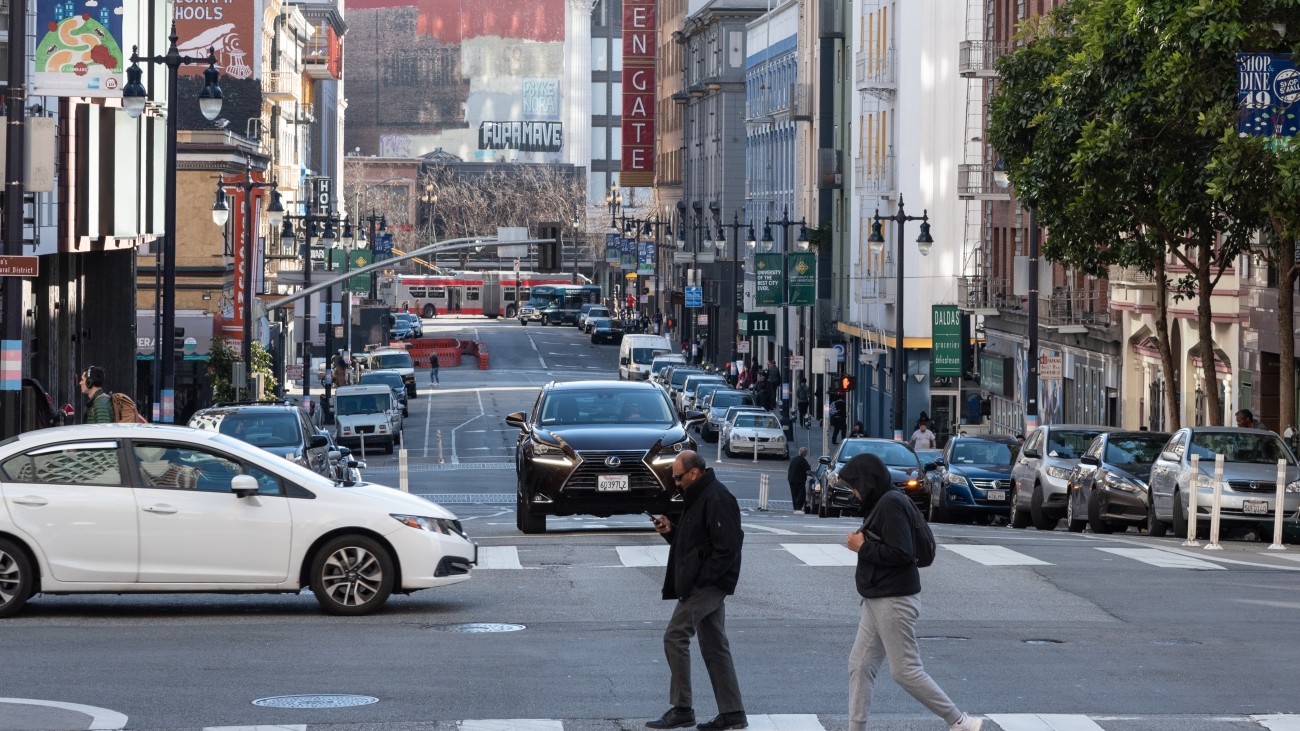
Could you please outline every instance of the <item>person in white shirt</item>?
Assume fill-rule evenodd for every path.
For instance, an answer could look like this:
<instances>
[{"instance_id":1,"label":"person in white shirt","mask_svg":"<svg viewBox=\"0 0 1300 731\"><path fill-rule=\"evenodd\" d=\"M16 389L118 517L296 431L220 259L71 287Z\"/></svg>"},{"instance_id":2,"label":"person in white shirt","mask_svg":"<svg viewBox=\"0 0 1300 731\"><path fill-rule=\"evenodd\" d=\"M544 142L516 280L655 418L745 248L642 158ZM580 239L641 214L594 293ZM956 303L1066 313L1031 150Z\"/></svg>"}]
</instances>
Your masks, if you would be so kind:
<instances>
[{"instance_id":1,"label":"person in white shirt","mask_svg":"<svg viewBox=\"0 0 1300 731\"><path fill-rule=\"evenodd\" d=\"M932 449L936 448L936 441L934 432L930 431L926 420L919 420L918 426L909 439L914 450L925 449Z\"/></svg>"}]
</instances>

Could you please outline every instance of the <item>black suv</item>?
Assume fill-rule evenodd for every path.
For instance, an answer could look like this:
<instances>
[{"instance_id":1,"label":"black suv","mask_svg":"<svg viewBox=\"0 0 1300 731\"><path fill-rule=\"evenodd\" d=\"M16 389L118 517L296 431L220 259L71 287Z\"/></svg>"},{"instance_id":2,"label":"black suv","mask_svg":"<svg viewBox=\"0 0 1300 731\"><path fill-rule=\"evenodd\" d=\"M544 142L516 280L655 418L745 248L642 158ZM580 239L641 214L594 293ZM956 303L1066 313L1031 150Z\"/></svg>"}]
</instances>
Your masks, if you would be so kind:
<instances>
[{"instance_id":1,"label":"black suv","mask_svg":"<svg viewBox=\"0 0 1300 731\"><path fill-rule=\"evenodd\" d=\"M517 412L506 416L506 423L520 429L516 451L517 483L517 527L525 533L540 533L546 530L546 516L583 514L603 517L649 511L659 514L676 514L682 511L681 497L672 478L673 461L681 451L697 447L687 430L687 421L679 419L663 390L647 382L581 381L549 384L543 388L531 412ZM692 411L686 419L696 421L703 415Z\"/></svg>"},{"instance_id":2,"label":"black suv","mask_svg":"<svg viewBox=\"0 0 1300 731\"><path fill-rule=\"evenodd\" d=\"M197 411L188 422L188 426L199 429L215 431L231 436L290 460L324 476L333 478L333 472L328 455L329 439L321 434L304 411L291 402L243 402L239 403L222 403Z\"/></svg>"}]
</instances>

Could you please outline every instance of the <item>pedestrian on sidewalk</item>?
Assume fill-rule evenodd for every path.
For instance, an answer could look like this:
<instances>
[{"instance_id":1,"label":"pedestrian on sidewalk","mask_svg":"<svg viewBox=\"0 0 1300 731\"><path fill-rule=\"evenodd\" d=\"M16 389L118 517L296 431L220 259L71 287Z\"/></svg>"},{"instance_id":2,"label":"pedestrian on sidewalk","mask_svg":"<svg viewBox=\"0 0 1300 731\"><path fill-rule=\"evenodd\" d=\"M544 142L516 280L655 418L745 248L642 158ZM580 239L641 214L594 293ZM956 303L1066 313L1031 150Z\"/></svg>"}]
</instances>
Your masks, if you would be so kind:
<instances>
[{"instance_id":1,"label":"pedestrian on sidewalk","mask_svg":"<svg viewBox=\"0 0 1300 731\"><path fill-rule=\"evenodd\" d=\"M439 374L439 359L436 351L431 351L430 354L431 382L435 385L440 385Z\"/></svg>"},{"instance_id":2,"label":"pedestrian on sidewalk","mask_svg":"<svg viewBox=\"0 0 1300 731\"><path fill-rule=\"evenodd\" d=\"M861 528L847 536L846 546L857 554L856 583L862 606L860 623L849 658L849 731L866 731L875 680L883 662L888 659L891 676L907 692L950 726L950 731L980 731L983 720L963 714L927 673L922 664L915 632L920 606L918 596L921 586L911 523L913 516L905 497L894 488L888 467L875 455L862 453L850 459L838 476L851 487L861 502L865 518Z\"/></svg>"},{"instance_id":3,"label":"pedestrian on sidewalk","mask_svg":"<svg viewBox=\"0 0 1300 731\"><path fill-rule=\"evenodd\" d=\"M797 454L792 458L788 471L788 480L792 499L793 513L800 514L805 512L806 490L806 484L811 467L807 459L809 451L807 447L800 447Z\"/></svg>"},{"instance_id":4,"label":"pedestrian on sidewalk","mask_svg":"<svg viewBox=\"0 0 1300 731\"><path fill-rule=\"evenodd\" d=\"M105 375L101 367L91 365L81 375L79 379L79 385L81 392L87 397L87 405L83 420L85 424L104 423L113 423L112 399L108 393L103 390Z\"/></svg>"},{"instance_id":5,"label":"pedestrian on sidewalk","mask_svg":"<svg viewBox=\"0 0 1300 731\"><path fill-rule=\"evenodd\" d=\"M698 453L689 450L679 453L673 464L673 477L684 497L683 512L675 525L667 516L651 516L655 528L670 545L662 598L678 600L664 634L664 650L670 672L669 709L660 718L645 723L650 729L669 729L695 726L702 731L723 731L748 727L725 627L725 597L734 593L740 572L743 531L737 501ZM695 635L711 682L719 713L714 719L696 724L692 701L690 638Z\"/></svg>"}]
</instances>

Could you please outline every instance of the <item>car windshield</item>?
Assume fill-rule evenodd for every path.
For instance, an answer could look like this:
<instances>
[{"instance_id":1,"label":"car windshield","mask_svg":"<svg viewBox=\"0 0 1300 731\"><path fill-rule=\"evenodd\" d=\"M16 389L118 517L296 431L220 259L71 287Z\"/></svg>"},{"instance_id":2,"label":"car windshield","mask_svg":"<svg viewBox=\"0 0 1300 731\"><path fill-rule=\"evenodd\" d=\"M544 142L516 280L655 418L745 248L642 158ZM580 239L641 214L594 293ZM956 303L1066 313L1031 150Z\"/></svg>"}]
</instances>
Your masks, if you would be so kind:
<instances>
[{"instance_id":1,"label":"car windshield","mask_svg":"<svg viewBox=\"0 0 1300 731\"><path fill-rule=\"evenodd\" d=\"M1166 437L1126 437L1124 438L1110 438L1107 443L1107 448L1105 454L1105 462L1112 464L1152 464L1159 456L1167 439Z\"/></svg>"},{"instance_id":2,"label":"car windshield","mask_svg":"<svg viewBox=\"0 0 1300 731\"><path fill-rule=\"evenodd\" d=\"M548 395L541 409L540 425L548 427L553 426L599 424L629 424L652 425L668 427L674 424L676 419L665 398L660 394L642 391L632 392L607 391L598 393L554 392Z\"/></svg>"},{"instance_id":3,"label":"car windshield","mask_svg":"<svg viewBox=\"0 0 1300 731\"><path fill-rule=\"evenodd\" d=\"M689 376L698 374L702 372L698 369L675 369L672 375L670 382L672 386L677 387L681 386Z\"/></svg>"},{"instance_id":4,"label":"car windshield","mask_svg":"<svg viewBox=\"0 0 1300 731\"><path fill-rule=\"evenodd\" d=\"M342 416L379 413L388 410L388 396L376 394L348 394L336 396L336 414Z\"/></svg>"},{"instance_id":5,"label":"car windshield","mask_svg":"<svg viewBox=\"0 0 1300 731\"><path fill-rule=\"evenodd\" d=\"M736 427L746 427L764 429L780 429L780 426L775 417L764 414L743 414L737 417L735 424Z\"/></svg>"},{"instance_id":6,"label":"car windshield","mask_svg":"<svg viewBox=\"0 0 1300 731\"><path fill-rule=\"evenodd\" d=\"M1287 465L1296 465L1295 459L1280 438L1273 434L1238 433L1232 432L1195 432L1192 438L1191 454L1199 454L1202 470L1206 469L1207 462L1211 462L1210 469L1217 454L1223 454L1225 462L1261 464L1275 464L1280 459L1284 459Z\"/></svg>"},{"instance_id":7,"label":"car windshield","mask_svg":"<svg viewBox=\"0 0 1300 731\"><path fill-rule=\"evenodd\" d=\"M682 363L684 361L676 359L657 360L652 363L651 370L652 374L657 374L665 368L669 366Z\"/></svg>"},{"instance_id":8,"label":"car windshield","mask_svg":"<svg viewBox=\"0 0 1300 731\"><path fill-rule=\"evenodd\" d=\"M296 415L288 412L270 413L255 413L233 412L227 414L219 421L218 432L262 448L273 447L288 447L301 446L303 442L299 433L299 421ZM200 423L194 425L203 428Z\"/></svg>"},{"instance_id":9,"label":"car windshield","mask_svg":"<svg viewBox=\"0 0 1300 731\"><path fill-rule=\"evenodd\" d=\"M605 317L596 317L594 318L589 318L588 322L592 324L594 328L598 329L602 327L607 327L609 323L609 318Z\"/></svg>"},{"instance_id":10,"label":"car windshield","mask_svg":"<svg viewBox=\"0 0 1300 731\"><path fill-rule=\"evenodd\" d=\"M712 394L711 407L715 409L724 409L731 406L744 405L753 405L755 402L752 394L746 392L735 390L717 390Z\"/></svg>"},{"instance_id":11,"label":"car windshield","mask_svg":"<svg viewBox=\"0 0 1300 731\"><path fill-rule=\"evenodd\" d=\"M956 464L1006 465L1013 463L1013 456L1010 445L997 442L963 441L953 445L951 463Z\"/></svg>"},{"instance_id":12,"label":"car windshield","mask_svg":"<svg viewBox=\"0 0 1300 731\"><path fill-rule=\"evenodd\" d=\"M857 454L868 453L876 455L888 466L899 467L916 467L918 462L916 454L902 444L890 441L864 440L848 440L843 443L838 458L839 463L844 463Z\"/></svg>"},{"instance_id":13,"label":"car windshield","mask_svg":"<svg viewBox=\"0 0 1300 731\"><path fill-rule=\"evenodd\" d=\"M631 348L631 357L633 362L637 364L650 364L655 356L661 353L662 349L648 347L640 348Z\"/></svg>"},{"instance_id":14,"label":"car windshield","mask_svg":"<svg viewBox=\"0 0 1300 731\"><path fill-rule=\"evenodd\" d=\"M372 367L376 369L403 368L413 368L413 362L409 353L396 353L372 354L370 359Z\"/></svg>"},{"instance_id":15,"label":"car windshield","mask_svg":"<svg viewBox=\"0 0 1300 731\"><path fill-rule=\"evenodd\" d=\"M1047 456L1065 459L1076 459L1086 451L1091 442L1100 432L1080 430L1051 430L1047 436Z\"/></svg>"}]
</instances>

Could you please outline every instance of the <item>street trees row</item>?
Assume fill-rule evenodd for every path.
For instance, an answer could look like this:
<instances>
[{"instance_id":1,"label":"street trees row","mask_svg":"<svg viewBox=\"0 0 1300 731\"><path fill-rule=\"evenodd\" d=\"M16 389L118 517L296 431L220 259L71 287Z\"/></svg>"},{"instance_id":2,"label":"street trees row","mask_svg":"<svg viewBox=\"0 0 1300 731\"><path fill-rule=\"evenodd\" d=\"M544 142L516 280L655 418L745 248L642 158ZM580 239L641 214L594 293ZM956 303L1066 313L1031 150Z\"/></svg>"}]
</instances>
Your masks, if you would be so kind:
<instances>
[{"instance_id":1,"label":"street trees row","mask_svg":"<svg viewBox=\"0 0 1300 731\"><path fill-rule=\"evenodd\" d=\"M1296 279L1295 250L1300 221L1300 151L1267 138L1237 136L1237 52L1290 53L1300 42L1300 0L1074 0L1021 27L1018 49L998 61L999 80L989 103L989 139L1005 162L1018 199L1035 208L1049 234L1042 249L1044 257L1098 276L1110 265L1130 266L1154 277L1160 292L1197 301L1198 350L1206 384L1216 383L1210 298L1224 271L1242 254L1253 249L1280 265L1279 300L1282 416L1279 431L1293 425L1295 412L1291 294ZM1156 334L1165 373L1176 371L1169 341L1168 299L1157 295ZM1221 410L1218 388L1206 388L1210 423L1219 423ZM1175 388L1165 392L1172 428L1179 428ZM1188 273L1174 278L1166 265L1178 263Z\"/></svg>"}]
</instances>

